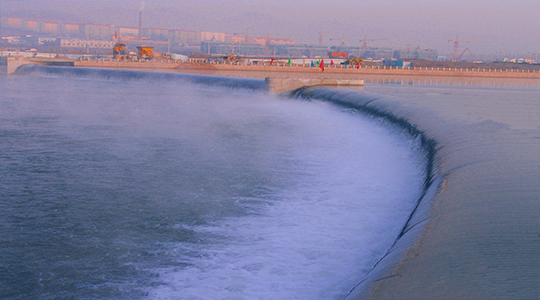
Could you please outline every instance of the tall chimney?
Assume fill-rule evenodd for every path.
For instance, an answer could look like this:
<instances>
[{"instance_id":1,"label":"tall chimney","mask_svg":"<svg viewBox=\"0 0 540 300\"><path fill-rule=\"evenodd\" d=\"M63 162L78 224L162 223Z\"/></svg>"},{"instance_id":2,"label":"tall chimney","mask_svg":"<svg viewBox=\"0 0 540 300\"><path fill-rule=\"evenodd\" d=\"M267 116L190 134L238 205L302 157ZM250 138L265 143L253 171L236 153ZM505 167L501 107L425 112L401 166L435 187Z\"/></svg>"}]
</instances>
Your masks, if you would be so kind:
<instances>
[{"instance_id":1,"label":"tall chimney","mask_svg":"<svg viewBox=\"0 0 540 300\"><path fill-rule=\"evenodd\" d=\"M139 14L139 34L138 38L141 39L142 39L142 9Z\"/></svg>"}]
</instances>

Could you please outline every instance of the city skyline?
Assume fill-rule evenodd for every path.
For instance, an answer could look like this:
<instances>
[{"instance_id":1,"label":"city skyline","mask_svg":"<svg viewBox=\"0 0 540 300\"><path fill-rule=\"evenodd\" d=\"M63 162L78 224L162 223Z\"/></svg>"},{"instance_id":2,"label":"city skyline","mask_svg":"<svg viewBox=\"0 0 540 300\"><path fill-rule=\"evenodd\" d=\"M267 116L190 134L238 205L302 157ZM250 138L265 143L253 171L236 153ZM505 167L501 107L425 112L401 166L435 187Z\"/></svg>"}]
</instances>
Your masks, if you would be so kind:
<instances>
[{"instance_id":1,"label":"city skyline","mask_svg":"<svg viewBox=\"0 0 540 300\"><path fill-rule=\"evenodd\" d=\"M414 47L437 49L441 54L448 55L454 52L454 44L451 40L479 41L474 43L460 42L459 52L469 48L477 55L534 55L540 52L540 41L538 37L540 1L522 0L507 1L497 0L450 1L446 0L414 0L352 1L348 0L328 1L283 1L279 0L259 1L233 1L199 0L169 1L163 0L127 1L123 0L112 3L100 0L88 1L40 0L5 1L1 2L3 15L36 18L61 19L65 21L90 22L137 27L139 11L143 10L143 27L222 32L241 35L266 36L295 39L299 43L318 44L322 31L323 45L338 45L342 43L351 46L360 46L364 38L378 40L370 42L370 46L395 48Z\"/></svg>"}]
</instances>

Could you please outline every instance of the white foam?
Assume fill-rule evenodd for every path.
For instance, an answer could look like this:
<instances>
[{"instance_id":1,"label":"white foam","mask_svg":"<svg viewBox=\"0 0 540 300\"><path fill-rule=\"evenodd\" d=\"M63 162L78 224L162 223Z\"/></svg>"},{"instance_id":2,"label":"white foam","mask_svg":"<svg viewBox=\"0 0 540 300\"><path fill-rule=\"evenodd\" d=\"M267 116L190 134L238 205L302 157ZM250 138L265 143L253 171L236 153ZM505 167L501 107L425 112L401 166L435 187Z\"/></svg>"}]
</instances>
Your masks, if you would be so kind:
<instances>
[{"instance_id":1,"label":"white foam","mask_svg":"<svg viewBox=\"0 0 540 300\"><path fill-rule=\"evenodd\" d=\"M279 112L269 112L274 120L286 120L291 132L263 133L247 119L244 129L234 128L246 134L257 131L250 144L255 144L264 158L278 157L281 163L261 163L261 167L271 168L268 172L280 177L287 187L258 198L237 199L238 207L247 213L240 217L222 218L200 226L181 224L177 226L196 232L199 243L181 243L171 246L170 254L188 267L154 270L160 274L159 280L164 283L149 291L149 299L340 299L357 283L390 246L403 226L422 187L422 176L415 158L414 143L358 115L342 112L326 103L280 103Z\"/></svg>"}]
</instances>

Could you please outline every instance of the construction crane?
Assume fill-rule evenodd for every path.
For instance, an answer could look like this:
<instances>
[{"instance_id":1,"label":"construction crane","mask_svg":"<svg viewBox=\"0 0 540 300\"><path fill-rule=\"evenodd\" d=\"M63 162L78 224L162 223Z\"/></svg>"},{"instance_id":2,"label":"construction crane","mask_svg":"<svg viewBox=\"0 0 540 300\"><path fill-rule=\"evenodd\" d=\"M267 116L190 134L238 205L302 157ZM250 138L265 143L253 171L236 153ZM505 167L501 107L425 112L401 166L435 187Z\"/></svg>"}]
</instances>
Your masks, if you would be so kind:
<instances>
[{"instance_id":1,"label":"construction crane","mask_svg":"<svg viewBox=\"0 0 540 300\"><path fill-rule=\"evenodd\" d=\"M270 42L271 40L270 33L267 33L267 37L265 39L266 54L268 57L270 50ZM280 33L275 33L272 35L276 35L280 36ZM275 53L275 48L274 51Z\"/></svg>"},{"instance_id":2,"label":"construction crane","mask_svg":"<svg viewBox=\"0 0 540 300\"><path fill-rule=\"evenodd\" d=\"M359 41L363 42L363 47L362 45L363 53L362 52L363 56L366 52L367 48L367 42L369 41L386 40L387 40L387 38L375 39L367 39L367 35L365 35L364 39Z\"/></svg>"},{"instance_id":3,"label":"construction crane","mask_svg":"<svg viewBox=\"0 0 540 300\"><path fill-rule=\"evenodd\" d=\"M468 43L473 42L480 43L484 41L475 41L459 40L458 35L456 35L456 39L454 40L448 40L448 42L453 42L454 44L454 55L453 62L458 61L458 60L468 49L472 58L472 54L468 48L465 49L458 59L458 54L459 42L466 42Z\"/></svg>"},{"instance_id":4,"label":"construction crane","mask_svg":"<svg viewBox=\"0 0 540 300\"><path fill-rule=\"evenodd\" d=\"M412 52L413 49L418 51L422 50L421 49L420 45L421 41L418 41L418 43L416 47L415 48L411 47L414 45L409 43L407 45L406 43L406 48L408 52Z\"/></svg>"},{"instance_id":5,"label":"construction crane","mask_svg":"<svg viewBox=\"0 0 540 300\"><path fill-rule=\"evenodd\" d=\"M245 32L236 32L231 35L236 36L244 36L244 40L243 43L248 44L250 40L249 35L249 28L247 28Z\"/></svg>"},{"instance_id":6,"label":"construction crane","mask_svg":"<svg viewBox=\"0 0 540 300\"><path fill-rule=\"evenodd\" d=\"M346 46L344 41L345 39L345 34L343 34L343 37L339 38L332 38L330 39L331 41L336 40L340 40L341 42L341 47L345 47Z\"/></svg>"},{"instance_id":7,"label":"construction crane","mask_svg":"<svg viewBox=\"0 0 540 300\"><path fill-rule=\"evenodd\" d=\"M416 47L416 50L420 50L421 48L421 40L419 40Z\"/></svg>"},{"instance_id":8,"label":"construction crane","mask_svg":"<svg viewBox=\"0 0 540 300\"><path fill-rule=\"evenodd\" d=\"M319 46L322 46L323 44L323 35L326 34L330 34L330 32L323 32L323 28L322 27L320 32L318 32L319 36Z\"/></svg>"}]
</instances>

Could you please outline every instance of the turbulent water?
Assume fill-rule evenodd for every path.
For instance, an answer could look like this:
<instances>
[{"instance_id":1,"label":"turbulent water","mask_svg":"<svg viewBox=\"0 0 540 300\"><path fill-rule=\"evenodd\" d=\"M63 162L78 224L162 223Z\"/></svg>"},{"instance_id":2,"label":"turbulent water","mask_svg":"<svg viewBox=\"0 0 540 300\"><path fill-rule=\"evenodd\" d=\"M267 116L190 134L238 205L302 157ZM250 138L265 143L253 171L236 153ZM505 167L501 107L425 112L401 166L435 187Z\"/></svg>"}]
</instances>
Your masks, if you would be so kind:
<instances>
[{"instance_id":1,"label":"turbulent water","mask_svg":"<svg viewBox=\"0 0 540 300\"><path fill-rule=\"evenodd\" d=\"M407 221L424 187L424 158L418 140L377 118L364 116L356 110L316 100L281 98L267 94L259 81L150 74L135 78L128 72L114 71L112 76L97 73L66 76L60 71L55 74L0 77L0 243L0 298L14 299L341 299L358 284L391 246Z\"/></svg>"}]
</instances>

